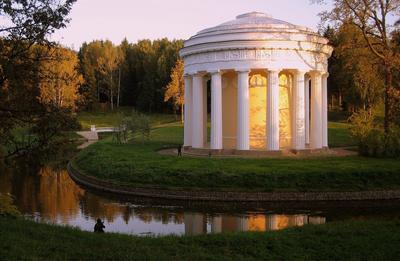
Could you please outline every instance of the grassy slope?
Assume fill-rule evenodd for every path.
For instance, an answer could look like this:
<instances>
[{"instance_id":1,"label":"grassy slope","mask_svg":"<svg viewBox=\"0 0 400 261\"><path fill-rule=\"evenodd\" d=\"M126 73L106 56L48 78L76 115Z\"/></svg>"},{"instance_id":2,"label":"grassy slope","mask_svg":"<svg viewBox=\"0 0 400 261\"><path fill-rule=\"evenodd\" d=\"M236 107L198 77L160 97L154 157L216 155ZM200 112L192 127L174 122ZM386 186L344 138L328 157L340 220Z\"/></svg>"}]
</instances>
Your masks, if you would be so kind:
<instances>
[{"instance_id":1,"label":"grassy slope","mask_svg":"<svg viewBox=\"0 0 400 261\"><path fill-rule=\"evenodd\" d=\"M0 248L1 258L8 260L34 259L49 260L71 259L88 260L141 260L145 259L160 260L202 260L206 259L221 260L249 260L253 259L290 260L361 260L396 260L400 255L400 221L380 221L333 223L322 226L309 225L299 228L292 228L282 231L262 233L246 233L207 235L191 237L179 237L171 236L159 238L144 237L136 237L114 234L95 234L64 227L51 226L22 220L0 218Z\"/></svg>"},{"instance_id":2,"label":"grassy slope","mask_svg":"<svg viewBox=\"0 0 400 261\"><path fill-rule=\"evenodd\" d=\"M77 166L87 174L118 183L128 183L142 186L155 185L162 187L183 187L189 189L216 189L258 191L349 191L383 189L400 189L400 164L399 160L381 159L370 159L359 157L337 158L316 158L304 160L288 159L237 159L182 158L159 155L155 150L177 144L181 142L183 129L180 125L169 125L171 126L155 129L152 133L150 142L137 141L131 144L119 145L112 143L111 138L101 141L80 152L75 162ZM337 123L336 126L342 127L342 123ZM342 132L347 131L342 128L338 128ZM342 138L336 142L343 142ZM342 134L335 134L336 137Z\"/></svg>"}]
</instances>

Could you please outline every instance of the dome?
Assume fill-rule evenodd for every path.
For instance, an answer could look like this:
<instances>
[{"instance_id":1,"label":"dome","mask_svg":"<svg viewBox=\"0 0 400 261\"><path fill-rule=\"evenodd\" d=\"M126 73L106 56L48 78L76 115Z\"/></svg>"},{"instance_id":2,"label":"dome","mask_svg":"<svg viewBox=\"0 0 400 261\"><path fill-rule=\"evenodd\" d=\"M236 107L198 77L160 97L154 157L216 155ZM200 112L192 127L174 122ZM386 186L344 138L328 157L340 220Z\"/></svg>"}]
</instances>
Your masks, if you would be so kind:
<instances>
[{"instance_id":1,"label":"dome","mask_svg":"<svg viewBox=\"0 0 400 261\"><path fill-rule=\"evenodd\" d=\"M268 14L260 12L252 12L237 16L235 20L229 21L215 27L209 28L201 31L194 37L198 37L207 34L221 34L226 33L235 32L239 30L247 30L256 32L273 30L274 29L294 32L299 31L312 32L312 30L308 28L300 26L294 25L290 23L280 20L272 18L272 16Z\"/></svg>"},{"instance_id":2,"label":"dome","mask_svg":"<svg viewBox=\"0 0 400 261\"><path fill-rule=\"evenodd\" d=\"M191 54L208 50L208 46L212 49L218 48L225 49L227 42L234 43L231 47L233 48L237 47L246 41L246 46L260 46L260 41L277 41L281 40L285 41L317 43L326 45L328 41L309 28L303 26L295 25L285 21L276 19L265 13L259 12L253 12L240 15L234 20L223 23L217 26L205 29L199 32L186 41L180 55L184 57Z\"/></svg>"}]
</instances>

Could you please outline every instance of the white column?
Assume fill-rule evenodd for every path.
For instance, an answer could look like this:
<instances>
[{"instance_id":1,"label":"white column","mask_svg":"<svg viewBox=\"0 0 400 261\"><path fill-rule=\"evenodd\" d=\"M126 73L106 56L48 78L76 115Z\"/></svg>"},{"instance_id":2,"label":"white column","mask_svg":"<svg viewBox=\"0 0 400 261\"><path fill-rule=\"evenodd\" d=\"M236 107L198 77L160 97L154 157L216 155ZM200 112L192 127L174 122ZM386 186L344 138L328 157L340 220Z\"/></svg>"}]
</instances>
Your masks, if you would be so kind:
<instances>
[{"instance_id":1,"label":"white column","mask_svg":"<svg viewBox=\"0 0 400 261\"><path fill-rule=\"evenodd\" d=\"M204 144L204 115L203 117L204 107L203 81L203 77L200 73L193 76L193 95L192 102L193 100L192 117L192 148L203 148Z\"/></svg>"},{"instance_id":2,"label":"white column","mask_svg":"<svg viewBox=\"0 0 400 261\"><path fill-rule=\"evenodd\" d=\"M221 150L223 148L222 129L222 81L221 74L218 70L218 72L213 72L211 76L211 134L211 149L217 150Z\"/></svg>"},{"instance_id":3,"label":"white column","mask_svg":"<svg viewBox=\"0 0 400 261\"><path fill-rule=\"evenodd\" d=\"M315 72L312 74L311 83L311 123L310 144L312 149L322 149L322 85L322 80L320 72Z\"/></svg>"},{"instance_id":4,"label":"white column","mask_svg":"<svg viewBox=\"0 0 400 261\"><path fill-rule=\"evenodd\" d=\"M304 91L305 85L305 72L299 71L295 73L293 89L292 126L292 148L295 150L305 150L305 89Z\"/></svg>"},{"instance_id":5,"label":"white column","mask_svg":"<svg viewBox=\"0 0 400 261\"><path fill-rule=\"evenodd\" d=\"M310 79L307 75L305 81L305 142L306 144L310 144Z\"/></svg>"},{"instance_id":6,"label":"white column","mask_svg":"<svg viewBox=\"0 0 400 261\"><path fill-rule=\"evenodd\" d=\"M327 148L328 148L328 95L327 82L328 74L324 74L322 77L322 147Z\"/></svg>"},{"instance_id":7,"label":"white column","mask_svg":"<svg viewBox=\"0 0 400 261\"><path fill-rule=\"evenodd\" d=\"M279 143L280 141L279 116L279 101L280 100L279 93L279 71L269 71L268 77L267 92L267 151L277 151L281 148Z\"/></svg>"},{"instance_id":8,"label":"white column","mask_svg":"<svg viewBox=\"0 0 400 261\"><path fill-rule=\"evenodd\" d=\"M266 226L266 230L269 231L278 230L278 215L274 215L276 214L272 215L268 215L266 221L267 219Z\"/></svg>"},{"instance_id":9,"label":"white column","mask_svg":"<svg viewBox=\"0 0 400 261\"><path fill-rule=\"evenodd\" d=\"M212 217L211 230L212 233L221 233L222 231L222 217L220 216L216 216L218 217Z\"/></svg>"},{"instance_id":10,"label":"white column","mask_svg":"<svg viewBox=\"0 0 400 261\"><path fill-rule=\"evenodd\" d=\"M203 91L203 131L203 137L204 143L203 145L207 144L208 140L208 124L207 126L208 120L208 113L207 108L208 110L207 95L207 81L208 81L206 77L203 77L202 85Z\"/></svg>"},{"instance_id":11,"label":"white column","mask_svg":"<svg viewBox=\"0 0 400 261\"><path fill-rule=\"evenodd\" d=\"M184 100L185 98L184 111L184 147L188 147L192 146L192 100L193 94L192 81L192 77L188 75L186 75L184 79L185 83L185 95Z\"/></svg>"},{"instance_id":12,"label":"white column","mask_svg":"<svg viewBox=\"0 0 400 261\"><path fill-rule=\"evenodd\" d=\"M237 130L237 150L250 150L249 133L249 70L245 71L238 71L238 88L237 95L238 93L237 106L238 111Z\"/></svg>"},{"instance_id":13,"label":"white column","mask_svg":"<svg viewBox=\"0 0 400 261\"><path fill-rule=\"evenodd\" d=\"M240 232L244 232L249 230L248 219L247 217L237 217L238 221L237 226L237 231Z\"/></svg>"}]
</instances>

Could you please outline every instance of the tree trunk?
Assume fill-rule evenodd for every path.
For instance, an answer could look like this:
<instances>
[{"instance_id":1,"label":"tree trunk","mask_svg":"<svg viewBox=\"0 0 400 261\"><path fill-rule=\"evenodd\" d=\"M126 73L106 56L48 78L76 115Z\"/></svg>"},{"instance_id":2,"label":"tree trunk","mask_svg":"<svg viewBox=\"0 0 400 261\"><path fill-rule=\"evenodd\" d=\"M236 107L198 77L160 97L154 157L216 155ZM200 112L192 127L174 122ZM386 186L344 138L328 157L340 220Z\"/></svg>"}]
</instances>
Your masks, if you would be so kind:
<instances>
[{"instance_id":1,"label":"tree trunk","mask_svg":"<svg viewBox=\"0 0 400 261\"><path fill-rule=\"evenodd\" d=\"M117 106L119 109L120 103L120 92L121 76L121 68L119 68L119 72L118 87L117 102Z\"/></svg>"},{"instance_id":2,"label":"tree trunk","mask_svg":"<svg viewBox=\"0 0 400 261\"><path fill-rule=\"evenodd\" d=\"M385 98L384 102L385 106L384 125L384 130L386 134L389 132L391 121L391 104L390 93L392 88L392 84L393 78L392 69L390 65L386 63L385 66Z\"/></svg>"},{"instance_id":3,"label":"tree trunk","mask_svg":"<svg viewBox=\"0 0 400 261\"><path fill-rule=\"evenodd\" d=\"M181 122L183 125L184 121L184 106L182 103L181 108Z\"/></svg>"},{"instance_id":4,"label":"tree trunk","mask_svg":"<svg viewBox=\"0 0 400 261\"><path fill-rule=\"evenodd\" d=\"M97 88L97 102L100 103L100 93L99 84L98 80L96 80Z\"/></svg>"},{"instance_id":5,"label":"tree trunk","mask_svg":"<svg viewBox=\"0 0 400 261\"><path fill-rule=\"evenodd\" d=\"M113 83L112 85L113 81L113 77L111 72L110 83L110 99L111 105L110 103L111 107L111 109L112 111L114 107L113 104Z\"/></svg>"}]
</instances>

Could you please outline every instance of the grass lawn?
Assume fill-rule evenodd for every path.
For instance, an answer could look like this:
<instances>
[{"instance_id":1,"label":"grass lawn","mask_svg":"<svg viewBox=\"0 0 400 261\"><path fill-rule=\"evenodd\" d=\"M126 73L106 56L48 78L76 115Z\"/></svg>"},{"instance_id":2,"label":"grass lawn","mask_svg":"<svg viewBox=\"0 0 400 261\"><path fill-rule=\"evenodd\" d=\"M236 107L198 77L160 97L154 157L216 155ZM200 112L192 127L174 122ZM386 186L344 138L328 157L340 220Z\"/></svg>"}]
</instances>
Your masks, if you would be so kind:
<instances>
[{"instance_id":1,"label":"grass lawn","mask_svg":"<svg viewBox=\"0 0 400 261\"><path fill-rule=\"evenodd\" d=\"M52 226L19 219L0 218L0 259L9 260L153 260L288 260L397 260L400 255L400 221L358 221L331 223L322 226L310 225L278 231L261 233L254 232L206 235L191 237L187 236L147 237L138 237L116 234L96 234L65 227Z\"/></svg>"},{"instance_id":2,"label":"grass lawn","mask_svg":"<svg viewBox=\"0 0 400 261\"><path fill-rule=\"evenodd\" d=\"M84 130L90 129L90 125L95 125L98 127L107 127L116 126L118 121L118 115L120 114L124 116L128 116L132 113L133 107L122 107L113 111L106 111L80 112L77 116L79 122ZM150 114L149 116L151 121L153 125L160 125L173 122L180 118L180 115L166 114Z\"/></svg>"},{"instance_id":3,"label":"grass lawn","mask_svg":"<svg viewBox=\"0 0 400 261\"><path fill-rule=\"evenodd\" d=\"M144 187L180 188L189 189L245 191L352 191L369 190L400 189L400 161L392 159L381 159L365 158L356 156L343 158L323 157L319 158L303 159L284 158L280 159L198 158L166 156L158 154L156 150L182 143L183 127L177 123L152 130L151 141L136 140L129 144L120 145L113 143L111 138L107 138L95 144L80 152L73 162L74 167L88 175L119 184L129 184ZM330 123L330 134L332 138L332 144L344 146L351 145L345 123Z\"/></svg>"}]
</instances>

